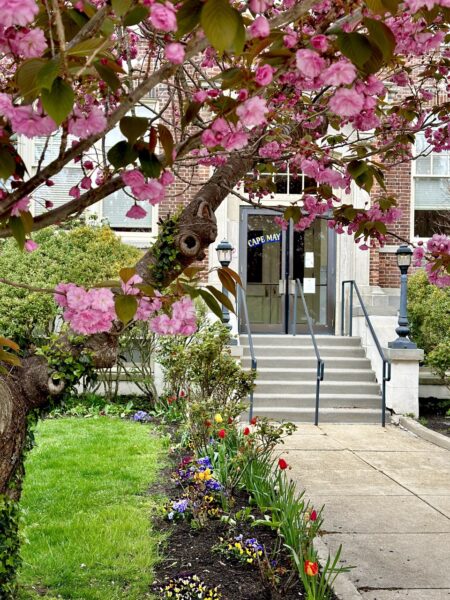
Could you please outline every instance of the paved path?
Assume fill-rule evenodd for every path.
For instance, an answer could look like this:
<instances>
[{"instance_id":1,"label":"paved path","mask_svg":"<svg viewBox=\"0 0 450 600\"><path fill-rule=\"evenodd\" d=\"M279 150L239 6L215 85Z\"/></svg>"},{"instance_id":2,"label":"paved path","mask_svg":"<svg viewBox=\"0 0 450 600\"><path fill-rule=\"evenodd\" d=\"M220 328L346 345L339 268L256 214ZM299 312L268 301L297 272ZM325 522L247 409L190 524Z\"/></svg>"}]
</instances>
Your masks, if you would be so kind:
<instances>
[{"instance_id":1,"label":"paved path","mask_svg":"<svg viewBox=\"0 0 450 600\"><path fill-rule=\"evenodd\" d=\"M383 428L372 425L326 425L317 427L300 424L298 431L285 442L283 454L292 467L291 475L317 508L324 505L324 541L333 553L342 543L345 562L356 566L349 576L365 600L450 600L450 451L438 447L392 425Z\"/></svg>"}]
</instances>

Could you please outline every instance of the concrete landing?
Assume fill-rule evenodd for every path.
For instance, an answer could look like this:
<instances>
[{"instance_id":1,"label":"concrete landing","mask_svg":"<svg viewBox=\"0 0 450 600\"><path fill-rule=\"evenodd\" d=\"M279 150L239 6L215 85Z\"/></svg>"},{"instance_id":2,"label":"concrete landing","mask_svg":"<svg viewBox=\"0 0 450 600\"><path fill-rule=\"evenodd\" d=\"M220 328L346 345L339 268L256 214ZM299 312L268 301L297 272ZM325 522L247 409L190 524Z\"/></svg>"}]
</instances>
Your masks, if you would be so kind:
<instances>
[{"instance_id":1,"label":"concrete landing","mask_svg":"<svg viewBox=\"0 0 450 600\"><path fill-rule=\"evenodd\" d=\"M389 424L385 429L374 425L348 425L326 424L317 427L301 423L297 432L287 440L282 449L283 455L291 467L290 475L317 509L324 505L323 540L333 554L342 543L342 557L346 564L355 566L348 576L365 600L450 600L450 452Z\"/></svg>"}]
</instances>

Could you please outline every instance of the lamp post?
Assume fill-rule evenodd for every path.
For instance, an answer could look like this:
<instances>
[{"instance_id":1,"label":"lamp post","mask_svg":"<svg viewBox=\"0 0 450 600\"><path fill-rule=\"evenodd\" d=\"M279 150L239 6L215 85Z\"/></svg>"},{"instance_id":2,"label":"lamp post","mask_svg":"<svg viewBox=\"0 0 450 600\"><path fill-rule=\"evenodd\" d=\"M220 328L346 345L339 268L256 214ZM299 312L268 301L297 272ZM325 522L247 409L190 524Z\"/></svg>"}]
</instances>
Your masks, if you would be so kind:
<instances>
[{"instance_id":1,"label":"lamp post","mask_svg":"<svg viewBox=\"0 0 450 600\"><path fill-rule=\"evenodd\" d=\"M218 244L216 248L218 260L222 267L228 267L230 264L232 259L233 247L229 241L224 239ZM222 304L222 321L227 329L231 331L232 327L230 321L230 313L227 307ZM223 286L222 290L225 295L228 296L227 290Z\"/></svg>"},{"instance_id":2,"label":"lamp post","mask_svg":"<svg viewBox=\"0 0 450 600\"><path fill-rule=\"evenodd\" d=\"M388 343L388 348L401 349L415 349L418 347L409 338L410 330L407 315L407 273L412 260L412 251L406 243L399 246L396 252L397 264L401 273L400 298L400 306L398 322L398 326L395 331L398 335L397 339Z\"/></svg>"}]
</instances>

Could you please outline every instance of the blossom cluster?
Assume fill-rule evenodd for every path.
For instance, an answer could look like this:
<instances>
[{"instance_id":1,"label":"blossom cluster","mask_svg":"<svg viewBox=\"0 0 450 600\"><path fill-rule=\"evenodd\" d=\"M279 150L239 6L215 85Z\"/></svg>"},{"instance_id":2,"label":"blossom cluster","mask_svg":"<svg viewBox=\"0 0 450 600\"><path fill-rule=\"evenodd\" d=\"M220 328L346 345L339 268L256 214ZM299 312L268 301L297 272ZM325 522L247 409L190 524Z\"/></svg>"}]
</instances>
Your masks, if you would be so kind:
<instances>
[{"instance_id":1,"label":"blossom cluster","mask_svg":"<svg viewBox=\"0 0 450 600\"><path fill-rule=\"evenodd\" d=\"M158 204L165 198L165 187L174 182L174 177L170 172L166 172L158 179L152 178L147 180L141 172L137 169L123 172L121 176L124 183L131 188L132 195L136 200L143 201L147 201L153 206ZM126 215L128 218L139 219L143 218L148 214L143 208L135 203L129 210Z\"/></svg>"},{"instance_id":2,"label":"blossom cluster","mask_svg":"<svg viewBox=\"0 0 450 600\"><path fill-rule=\"evenodd\" d=\"M164 599L179 600L221 600L222 595L219 591L218 587L211 588L206 585L196 574L192 575L185 575L174 578L169 581L163 586L158 589L161 594L160 597Z\"/></svg>"},{"instance_id":3,"label":"blossom cluster","mask_svg":"<svg viewBox=\"0 0 450 600\"><path fill-rule=\"evenodd\" d=\"M214 547L229 559L233 559L246 564L253 564L262 558L264 553L264 546L258 542L257 538L250 538L244 539L243 533L231 539L220 538L220 542Z\"/></svg>"},{"instance_id":4,"label":"blossom cluster","mask_svg":"<svg viewBox=\"0 0 450 600\"><path fill-rule=\"evenodd\" d=\"M413 265L417 267L423 266L425 259L428 259L425 264L425 269L427 273L429 281L439 287L446 287L450 286L450 238L441 234L434 234L426 243L426 247L421 241L414 250L413 255Z\"/></svg>"}]
</instances>

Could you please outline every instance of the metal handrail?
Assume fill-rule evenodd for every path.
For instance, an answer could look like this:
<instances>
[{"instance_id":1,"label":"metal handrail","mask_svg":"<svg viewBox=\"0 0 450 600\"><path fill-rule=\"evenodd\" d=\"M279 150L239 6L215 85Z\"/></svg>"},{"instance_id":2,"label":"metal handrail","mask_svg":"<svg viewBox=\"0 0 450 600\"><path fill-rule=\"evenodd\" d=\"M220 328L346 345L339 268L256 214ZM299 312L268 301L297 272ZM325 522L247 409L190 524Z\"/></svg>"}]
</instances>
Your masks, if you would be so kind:
<instances>
[{"instance_id":1,"label":"metal handrail","mask_svg":"<svg viewBox=\"0 0 450 600\"><path fill-rule=\"evenodd\" d=\"M312 341L317 360L316 381L316 392L315 415L315 426L318 426L319 418L320 388L320 382L323 381L325 364L320 355L315 336L311 319L300 280L296 278L295 283L293 317L292 330L292 335L295 336L296 334L297 309L298 291L300 291L302 301L307 321L309 331Z\"/></svg>"},{"instance_id":2,"label":"metal handrail","mask_svg":"<svg viewBox=\"0 0 450 600\"><path fill-rule=\"evenodd\" d=\"M383 366L382 371L382 426L385 427L386 397L386 382L391 380L391 362L387 359L381 346L372 324L358 287L354 280L344 280L342 284L341 311L341 335L344 336L345 316L345 285L350 283L349 330L348 336L352 338L353 328L353 289L355 290L363 313L376 347L381 358Z\"/></svg>"},{"instance_id":3,"label":"metal handrail","mask_svg":"<svg viewBox=\"0 0 450 600\"><path fill-rule=\"evenodd\" d=\"M237 288L240 295L240 304L243 308L244 317L247 334L248 338L251 360L251 367L252 371L257 372L257 361L256 356L254 350L253 341L251 332L246 297L243 287L238 284ZM250 404L249 411L249 421L251 421L253 417L254 393L252 388L249 394L249 400Z\"/></svg>"}]
</instances>

